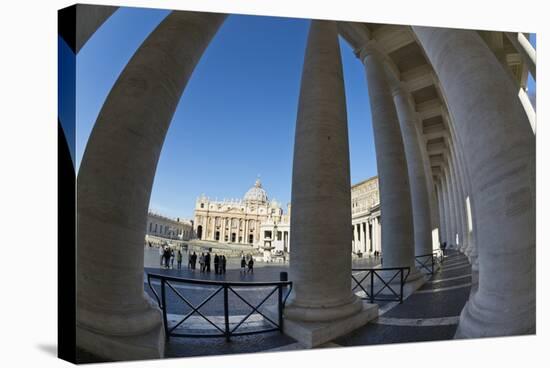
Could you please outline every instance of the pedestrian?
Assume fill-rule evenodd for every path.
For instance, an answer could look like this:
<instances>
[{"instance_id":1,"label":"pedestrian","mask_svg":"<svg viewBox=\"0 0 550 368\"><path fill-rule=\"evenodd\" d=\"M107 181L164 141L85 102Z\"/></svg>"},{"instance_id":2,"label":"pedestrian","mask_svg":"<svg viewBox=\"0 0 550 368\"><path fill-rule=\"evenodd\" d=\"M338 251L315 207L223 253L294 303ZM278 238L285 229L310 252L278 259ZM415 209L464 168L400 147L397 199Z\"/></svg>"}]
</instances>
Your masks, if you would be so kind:
<instances>
[{"instance_id":1,"label":"pedestrian","mask_svg":"<svg viewBox=\"0 0 550 368\"><path fill-rule=\"evenodd\" d=\"M197 258L197 256L195 252L193 252L193 255L191 257L191 266L192 270L196 270L195 269Z\"/></svg>"},{"instance_id":2,"label":"pedestrian","mask_svg":"<svg viewBox=\"0 0 550 368\"><path fill-rule=\"evenodd\" d=\"M221 266L221 273L225 274L226 272L226 265L227 261L225 255L222 255Z\"/></svg>"},{"instance_id":3,"label":"pedestrian","mask_svg":"<svg viewBox=\"0 0 550 368\"><path fill-rule=\"evenodd\" d=\"M168 246L165 246L164 257L164 266L165 268L169 268L170 252L170 250Z\"/></svg>"},{"instance_id":4,"label":"pedestrian","mask_svg":"<svg viewBox=\"0 0 550 368\"><path fill-rule=\"evenodd\" d=\"M211 255L209 251L207 254L206 252L205 260L206 272L208 272L208 274L211 270Z\"/></svg>"},{"instance_id":5,"label":"pedestrian","mask_svg":"<svg viewBox=\"0 0 550 368\"><path fill-rule=\"evenodd\" d=\"M249 273L253 273L253 269L254 261L252 256L251 256L248 262L248 271Z\"/></svg>"},{"instance_id":6,"label":"pedestrian","mask_svg":"<svg viewBox=\"0 0 550 368\"><path fill-rule=\"evenodd\" d=\"M182 259L182 253L180 249L178 249L177 254L177 267L179 271L181 269Z\"/></svg>"},{"instance_id":7,"label":"pedestrian","mask_svg":"<svg viewBox=\"0 0 550 368\"><path fill-rule=\"evenodd\" d=\"M246 273L246 267L247 263L244 255L242 255L241 262L241 273Z\"/></svg>"},{"instance_id":8,"label":"pedestrian","mask_svg":"<svg viewBox=\"0 0 550 368\"><path fill-rule=\"evenodd\" d=\"M159 251L160 263L160 267L164 266L163 265L164 255L164 250L163 246L159 246Z\"/></svg>"},{"instance_id":9,"label":"pedestrian","mask_svg":"<svg viewBox=\"0 0 550 368\"><path fill-rule=\"evenodd\" d=\"M169 268L174 268L175 252L173 248L169 248L170 266Z\"/></svg>"},{"instance_id":10,"label":"pedestrian","mask_svg":"<svg viewBox=\"0 0 550 368\"><path fill-rule=\"evenodd\" d=\"M219 272L219 258L217 254L215 254L214 259L214 266L215 274L218 274Z\"/></svg>"},{"instance_id":11,"label":"pedestrian","mask_svg":"<svg viewBox=\"0 0 550 368\"><path fill-rule=\"evenodd\" d=\"M202 253L199 259L200 271L201 273L204 272L205 268L205 258L204 253Z\"/></svg>"}]
</instances>

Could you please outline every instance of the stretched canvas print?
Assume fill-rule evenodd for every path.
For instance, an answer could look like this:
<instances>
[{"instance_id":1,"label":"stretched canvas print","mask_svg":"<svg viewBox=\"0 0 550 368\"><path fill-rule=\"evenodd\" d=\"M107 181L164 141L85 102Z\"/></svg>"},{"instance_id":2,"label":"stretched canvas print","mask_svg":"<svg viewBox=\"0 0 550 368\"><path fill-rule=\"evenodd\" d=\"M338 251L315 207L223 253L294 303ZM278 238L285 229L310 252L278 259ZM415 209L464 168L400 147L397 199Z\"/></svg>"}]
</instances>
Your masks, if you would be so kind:
<instances>
[{"instance_id":1,"label":"stretched canvas print","mask_svg":"<svg viewBox=\"0 0 550 368\"><path fill-rule=\"evenodd\" d=\"M534 334L536 330L535 245L535 135L536 39L534 34L356 22L75 4L59 11L59 357L78 363L245 353Z\"/></svg>"}]
</instances>

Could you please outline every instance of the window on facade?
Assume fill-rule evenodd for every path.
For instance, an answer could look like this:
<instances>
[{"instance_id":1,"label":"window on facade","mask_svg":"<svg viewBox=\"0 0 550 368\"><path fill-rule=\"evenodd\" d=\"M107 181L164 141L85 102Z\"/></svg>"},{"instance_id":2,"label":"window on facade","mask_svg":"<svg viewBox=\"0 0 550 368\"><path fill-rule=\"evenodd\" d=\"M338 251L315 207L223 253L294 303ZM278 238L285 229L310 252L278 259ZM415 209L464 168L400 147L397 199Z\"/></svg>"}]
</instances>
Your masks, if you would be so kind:
<instances>
[{"instance_id":1,"label":"window on facade","mask_svg":"<svg viewBox=\"0 0 550 368\"><path fill-rule=\"evenodd\" d=\"M150 222L149 227L149 232L153 231L152 230L152 222Z\"/></svg>"},{"instance_id":2,"label":"window on facade","mask_svg":"<svg viewBox=\"0 0 550 368\"><path fill-rule=\"evenodd\" d=\"M271 238L272 236L272 232L270 231L265 231L264 234L264 238Z\"/></svg>"},{"instance_id":3,"label":"window on facade","mask_svg":"<svg viewBox=\"0 0 550 368\"><path fill-rule=\"evenodd\" d=\"M282 233L283 232L279 231L277 233L277 240L280 240L278 241L282 240Z\"/></svg>"},{"instance_id":4,"label":"window on facade","mask_svg":"<svg viewBox=\"0 0 550 368\"><path fill-rule=\"evenodd\" d=\"M155 224L154 232L157 233L157 224Z\"/></svg>"},{"instance_id":5,"label":"window on facade","mask_svg":"<svg viewBox=\"0 0 550 368\"><path fill-rule=\"evenodd\" d=\"M162 235L163 231L163 225L160 225L160 232Z\"/></svg>"},{"instance_id":6,"label":"window on facade","mask_svg":"<svg viewBox=\"0 0 550 368\"><path fill-rule=\"evenodd\" d=\"M204 203L201 203L200 206L202 208L204 208Z\"/></svg>"}]
</instances>

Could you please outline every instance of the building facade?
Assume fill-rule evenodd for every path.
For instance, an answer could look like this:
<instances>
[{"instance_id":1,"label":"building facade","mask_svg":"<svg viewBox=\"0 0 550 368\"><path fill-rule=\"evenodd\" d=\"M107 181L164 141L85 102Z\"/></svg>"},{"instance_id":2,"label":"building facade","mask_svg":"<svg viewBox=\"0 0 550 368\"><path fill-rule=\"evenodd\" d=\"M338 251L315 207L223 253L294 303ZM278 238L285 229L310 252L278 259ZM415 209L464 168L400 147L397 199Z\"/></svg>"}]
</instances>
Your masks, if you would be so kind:
<instances>
[{"instance_id":1,"label":"building facade","mask_svg":"<svg viewBox=\"0 0 550 368\"><path fill-rule=\"evenodd\" d=\"M353 233L352 252L356 254L364 254L371 255L376 251L381 252L381 217L378 176L375 176L351 186L352 216L352 229Z\"/></svg>"},{"instance_id":2,"label":"building facade","mask_svg":"<svg viewBox=\"0 0 550 368\"><path fill-rule=\"evenodd\" d=\"M146 233L147 237L157 237L176 240L189 240L193 237L193 221L179 218L171 218L149 211L147 219L147 226Z\"/></svg>"},{"instance_id":3,"label":"building facade","mask_svg":"<svg viewBox=\"0 0 550 368\"><path fill-rule=\"evenodd\" d=\"M275 251L288 251L290 218L290 204L285 215L280 203L274 200L269 200L267 193L262 186L261 182L258 178L253 186L248 190L242 199L235 199L219 201L203 195L197 198L194 219L194 231L197 239L224 243L247 244L258 248L271 249Z\"/></svg>"},{"instance_id":4,"label":"building facade","mask_svg":"<svg viewBox=\"0 0 550 368\"><path fill-rule=\"evenodd\" d=\"M194 232L199 240L227 243L246 244L276 253L281 252L288 253L290 249L290 219L291 205L287 206L286 214L277 201L268 199L267 193L258 179L253 187L248 190L243 199L235 199L219 201L211 199L204 195L197 198L195 210ZM378 179L376 176L351 186L353 240L352 247L353 254L371 254L375 251L381 251L381 237L380 204L378 186Z\"/></svg>"}]
</instances>

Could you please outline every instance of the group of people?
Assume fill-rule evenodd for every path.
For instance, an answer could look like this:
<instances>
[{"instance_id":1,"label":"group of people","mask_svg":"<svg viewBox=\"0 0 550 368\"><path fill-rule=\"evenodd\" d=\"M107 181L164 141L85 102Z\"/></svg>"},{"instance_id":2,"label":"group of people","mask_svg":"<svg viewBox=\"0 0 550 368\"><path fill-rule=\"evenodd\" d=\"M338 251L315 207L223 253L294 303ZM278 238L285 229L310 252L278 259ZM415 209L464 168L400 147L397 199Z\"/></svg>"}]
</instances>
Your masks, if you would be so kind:
<instances>
[{"instance_id":1,"label":"group of people","mask_svg":"<svg viewBox=\"0 0 550 368\"><path fill-rule=\"evenodd\" d=\"M172 248L168 246L160 246L159 249L160 262L160 266L167 269L174 268L174 261L177 260L177 269L181 269L183 255L180 248L176 251Z\"/></svg>"},{"instance_id":2,"label":"group of people","mask_svg":"<svg viewBox=\"0 0 550 368\"><path fill-rule=\"evenodd\" d=\"M225 274L226 270L227 260L225 255L220 255L216 254L212 257L210 252L203 253L199 256L194 252L188 255L188 269L195 270L198 259L200 273L211 273L211 268L212 258L213 258L214 270L215 274ZM161 268L170 269L174 269L174 262L177 261L177 270L181 269L183 255L181 249L175 249L167 245L159 246L160 266ZM254 258L249 253L245 256L243 252L241 255L241 273L253 273L254 263Z\"/></svg>"},{"instance_id":3,"label":"group of people","mask_svg":"<svg viewBox=\"0 0 550 368\"><path fill-rule=\"evenodd\" d=\"M376 250L373 252L373 253L374 258L379 258L380 256L380 251Z\"/></svg>"},{"instance_id":4,"label":"group of people","mask_svg":"<svg viewBox=\"0 0 550 368\"><path fill-rule=\"evenodd\" d=\"M213 262L214 264L214 268L215 274L226 274L226 269L227 260L225 255L219 255L215 254ZM211 253L210 252L206 253L202 253L199 258L200 272L207 272L207 273L211 272ZM197 257L194 252L190 258L195 258L191 266L192 269L195 269L195 263Z\"/></svg>"},{"instance_id":5,"label":"group of people","mask_svg":"<svg viewBox=\"0 0 550 368\"><path fill-rule=\"evenodd\" d=\"M253 273L254 260L252 256L251 255L247 255L246 258L243 254L242 256L241 261L241 273Z\"/></svg>"}]
</instances>

